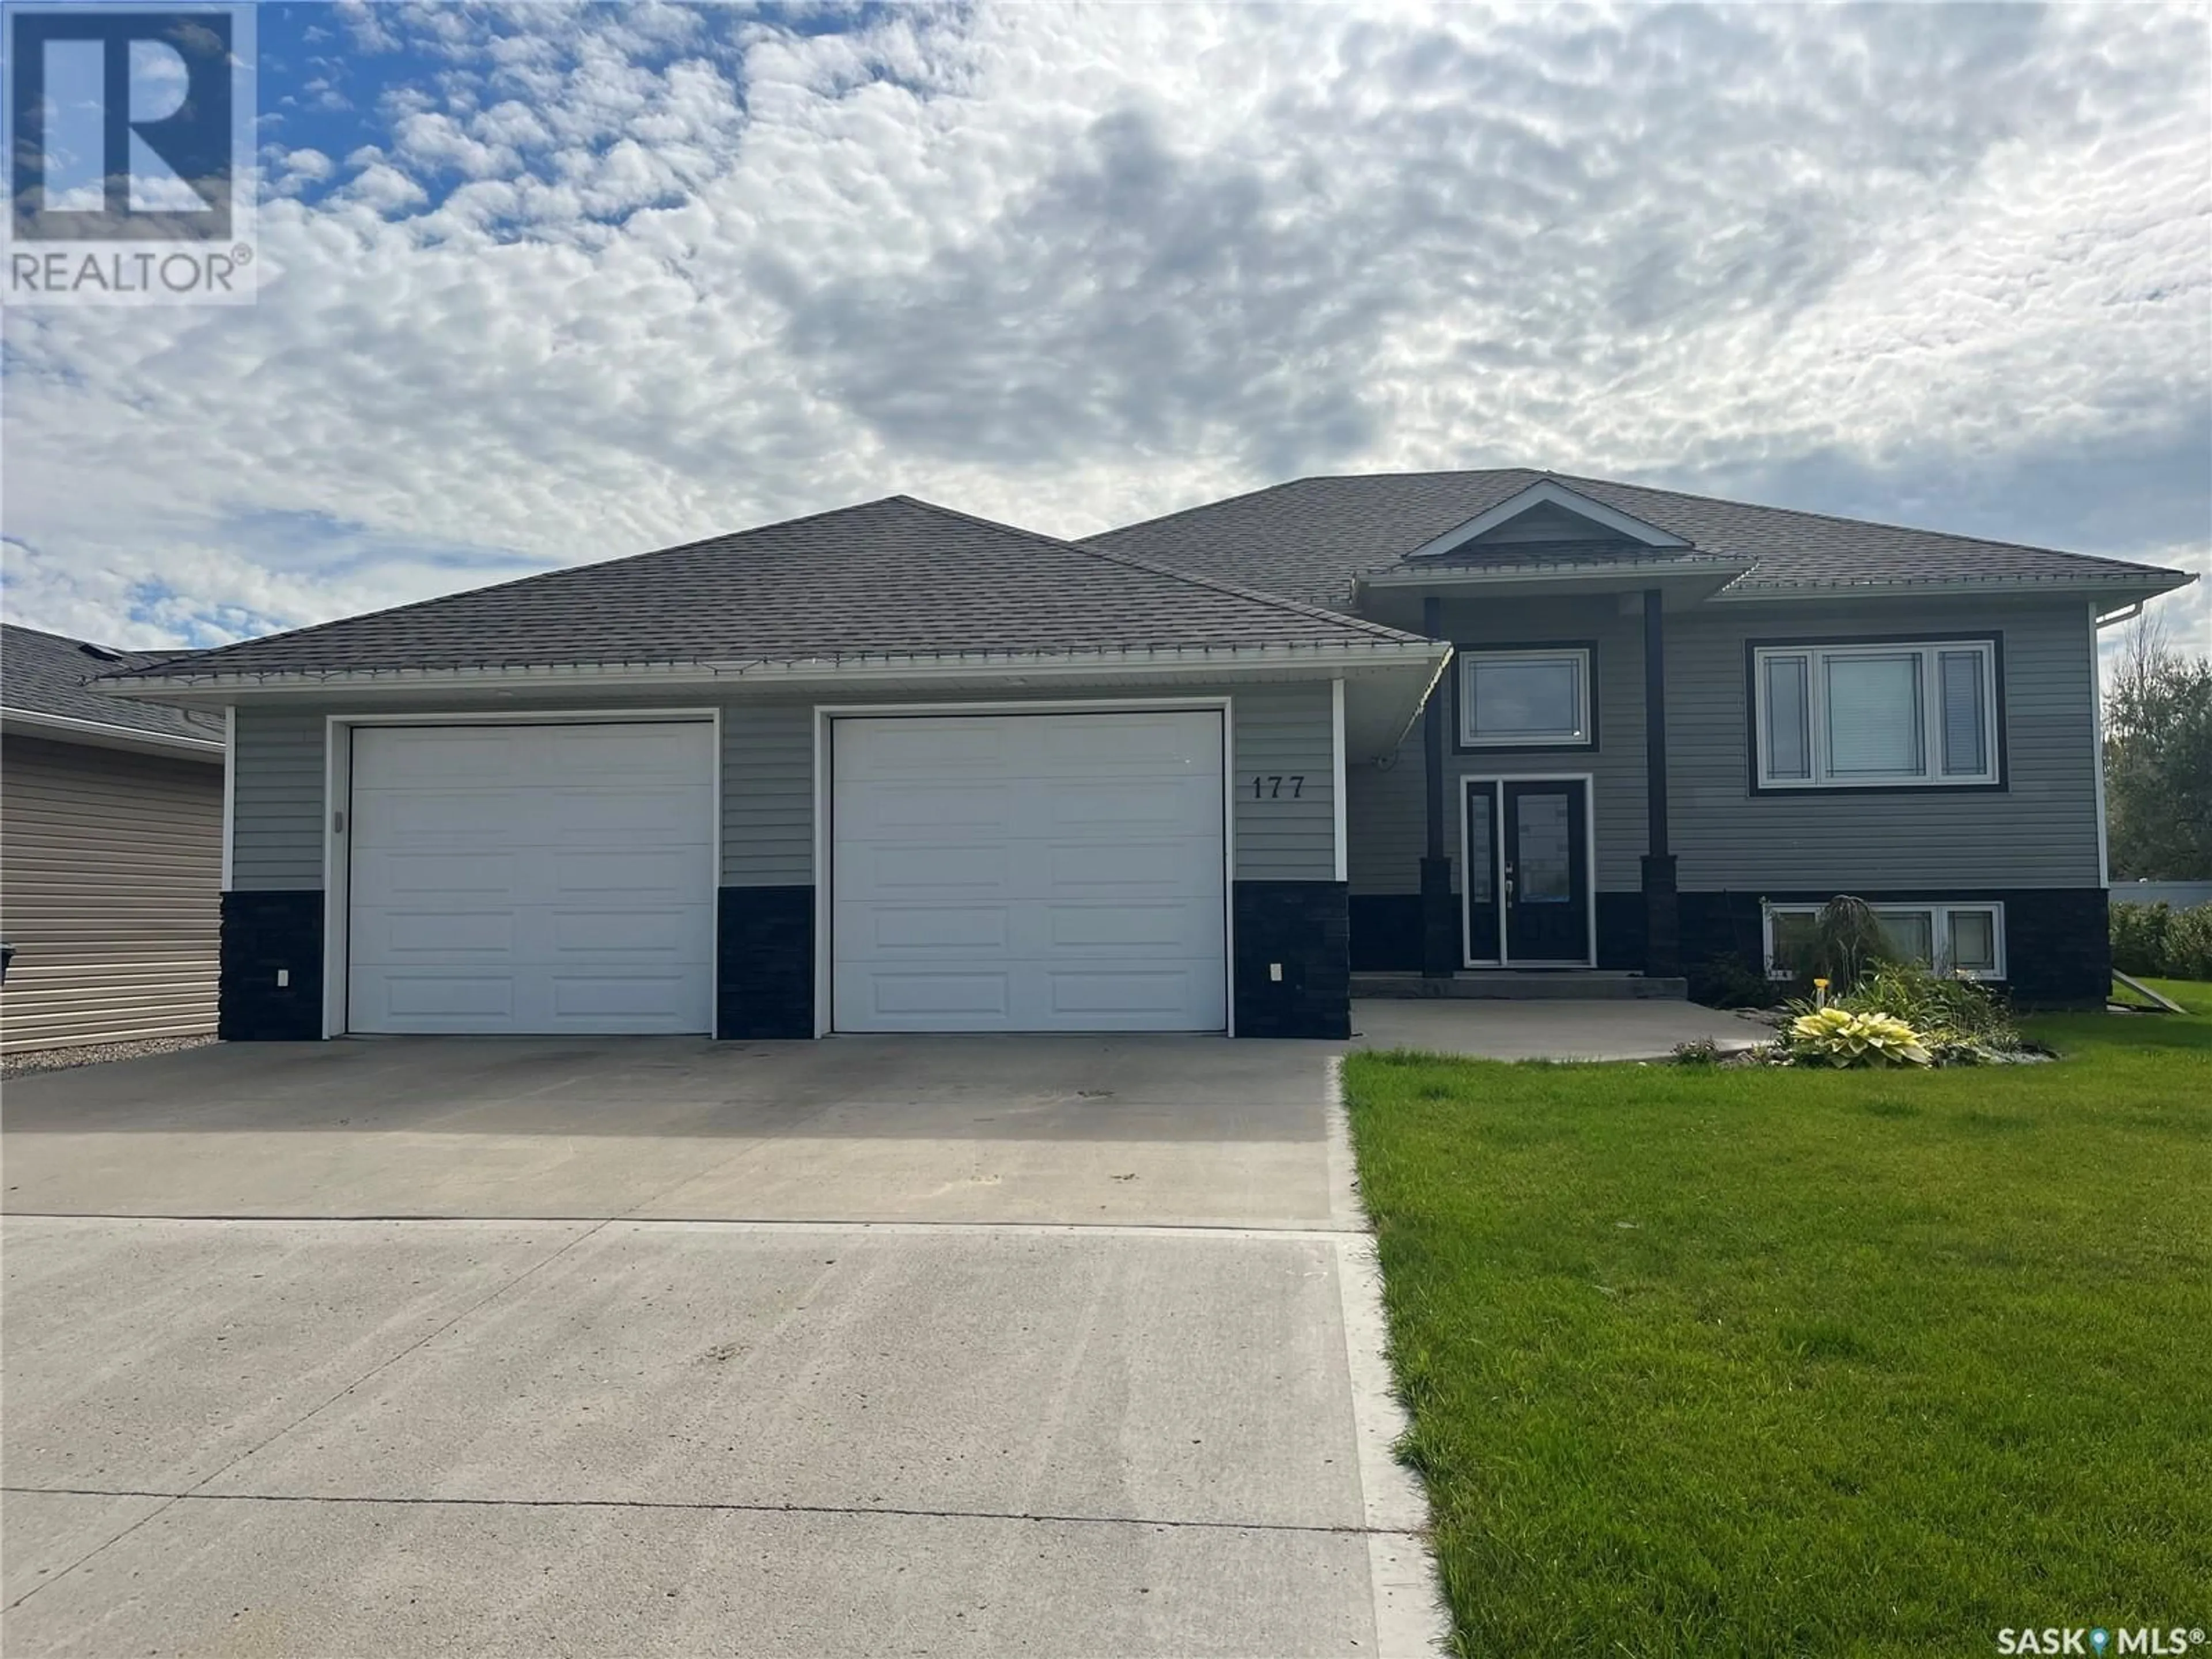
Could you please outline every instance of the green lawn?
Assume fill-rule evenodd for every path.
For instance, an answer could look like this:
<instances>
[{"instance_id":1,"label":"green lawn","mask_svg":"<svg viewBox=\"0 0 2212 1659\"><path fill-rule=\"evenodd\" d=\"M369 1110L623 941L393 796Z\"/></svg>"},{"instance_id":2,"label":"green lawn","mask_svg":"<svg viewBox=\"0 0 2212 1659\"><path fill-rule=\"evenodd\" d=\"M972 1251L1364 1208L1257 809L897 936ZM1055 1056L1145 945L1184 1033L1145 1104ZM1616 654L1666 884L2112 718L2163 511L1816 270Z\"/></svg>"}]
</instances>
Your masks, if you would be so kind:
<instances>
[{"instance_id":1,"label":"green lawn","mask_svg":"<svg viewBox=\"0 0 2212 1659\"><path fill-rule=\"evenodd\" d=\"M1510 1065L1395 1054L1352 1055L1345 1073L1364 1194L1378 1224L1396 1370L1414 1420L1404 1452L1427 1480L1458 1644L1466 1655L1988 1654L2005 1626L2212 1625L2212 985L2160 982L2191 1014L2051 1016L2030 1025L2061 1064L1909 1073Z\"/></svg>"}]
</instances>

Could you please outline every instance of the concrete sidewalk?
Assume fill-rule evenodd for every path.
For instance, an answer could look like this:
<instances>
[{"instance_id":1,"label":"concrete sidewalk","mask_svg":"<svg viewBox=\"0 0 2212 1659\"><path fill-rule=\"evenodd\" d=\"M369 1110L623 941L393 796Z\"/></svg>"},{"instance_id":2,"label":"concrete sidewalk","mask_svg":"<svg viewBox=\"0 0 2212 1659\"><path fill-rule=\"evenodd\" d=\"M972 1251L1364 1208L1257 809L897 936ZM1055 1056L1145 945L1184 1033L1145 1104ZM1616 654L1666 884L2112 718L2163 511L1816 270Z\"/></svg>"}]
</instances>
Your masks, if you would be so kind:
<instances>
[{"instance_id":1,"label":"concrete sidewalk","mask_svg":"<svg viewBox=\"0 0 2212 1659\"><path fill-rule=\"evenodd\" d=\"M878 1040L784 1046L410 1042L210 1050L23 1080L9 1089L1 1574L8 1652L508 1653L1367 1654L1432 1650L1439 1627L1418 1488L1388 1454L1400 1424L1382 1367L1380 1306L1321 1048L1187 1040Z\"/></svg>"},{"instance_id":2,"label":"concrete sidewalk","mask_svg":"<svg viewBox=\"0 0 2212 1659\"><path fill-rule=\"evenodd\" d=\"M1771 1039L1772 1029L1745 1016L1676 1000L1522 1000L1364 999L1353 1003L1354 1048L1413 1049L1504 1060L1628 1061L1666 1059L1678 1042L1711 1039L1725 1052L1736 1052Z\"/></svg>"}]
</instances>

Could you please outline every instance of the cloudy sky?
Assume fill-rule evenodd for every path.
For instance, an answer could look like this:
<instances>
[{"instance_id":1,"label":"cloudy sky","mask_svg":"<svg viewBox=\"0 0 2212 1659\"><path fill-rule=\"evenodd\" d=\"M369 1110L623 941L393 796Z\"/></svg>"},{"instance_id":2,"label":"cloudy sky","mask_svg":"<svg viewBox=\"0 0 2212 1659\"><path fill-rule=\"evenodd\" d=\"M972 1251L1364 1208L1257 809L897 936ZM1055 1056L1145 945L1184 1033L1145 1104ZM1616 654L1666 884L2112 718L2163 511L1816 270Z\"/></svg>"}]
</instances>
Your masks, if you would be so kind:
<instances>
[{"instance_id":1,"label":"cloudy sky","mask_svg":"<svg viewBox=\"0 0 2212 1659\"><path fill-rule=\"evenodd\" d=\"M7 612L15 620L120 644L208 643L902 490L1070 536L1308 472L1528 465L2212 570L2212 9L2134 7L1510 10L980 4L933 9L266 6L259 17L262 295L252 309L9 311L0 392ZM2181 638L2212 641L2203 586L2166 604Z\"/></svg>"}]
</instances>

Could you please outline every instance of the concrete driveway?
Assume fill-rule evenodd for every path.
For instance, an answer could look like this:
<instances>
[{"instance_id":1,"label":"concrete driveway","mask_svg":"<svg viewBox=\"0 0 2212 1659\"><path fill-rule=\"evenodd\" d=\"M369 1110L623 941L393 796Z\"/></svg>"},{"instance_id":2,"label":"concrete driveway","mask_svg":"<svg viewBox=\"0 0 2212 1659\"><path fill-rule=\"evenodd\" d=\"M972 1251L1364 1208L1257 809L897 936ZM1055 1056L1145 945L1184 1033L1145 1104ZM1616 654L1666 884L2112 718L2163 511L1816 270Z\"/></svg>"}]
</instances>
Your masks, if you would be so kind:
<instances>
[{"instance_id":1,"label":"concrete driveway","mask_svg":"<svg viewBox=\"0 0 2212 1659\"><path fill-rule=\"evenodd\" d=\"M9 1653L1367 1654L1424 1651L1439 1631L1418 1489L1397 1466L1372 1265L1319 1047L1205 1039L842 1039L816 1044L411 1039L214 1048L16 1079L6 1090L2 1640Z\"/></svg>"}]
</instances>

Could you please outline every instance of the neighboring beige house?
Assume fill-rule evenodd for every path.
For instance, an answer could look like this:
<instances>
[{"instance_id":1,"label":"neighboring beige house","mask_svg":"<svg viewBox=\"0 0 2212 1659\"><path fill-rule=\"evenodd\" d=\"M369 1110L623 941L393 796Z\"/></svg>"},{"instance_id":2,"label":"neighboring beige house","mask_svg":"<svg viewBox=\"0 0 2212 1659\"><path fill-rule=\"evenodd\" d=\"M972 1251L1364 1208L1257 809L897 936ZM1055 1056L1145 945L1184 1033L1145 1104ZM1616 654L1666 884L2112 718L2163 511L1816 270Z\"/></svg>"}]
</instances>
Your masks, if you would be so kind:
<instances>
[{"instance_id":1,"label":"neighboring beige house","mask_svg":"<svg viewBox=\"0 0 2212 1659\"><path fill-rule=\"evenodd\" d=\"M163 656L115 651L13 625L0 625L0 939L12 952L0 994L0 1052L200 1034L215 1030L225 787L224 733L221 719L106 696L83 684L90 676L162 661Z\"/></svg>"}]
</instances>

